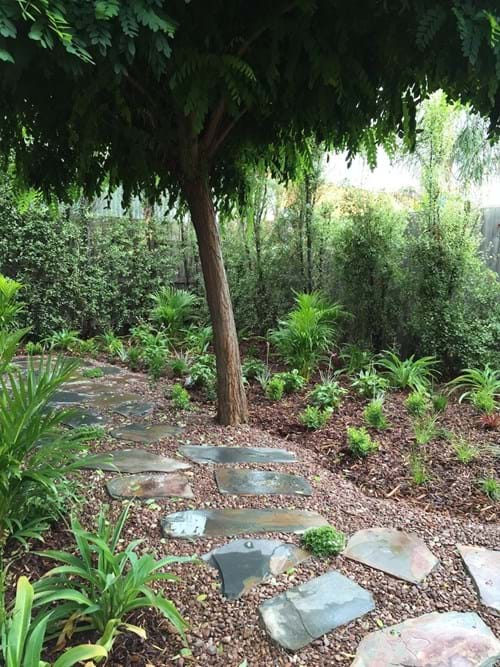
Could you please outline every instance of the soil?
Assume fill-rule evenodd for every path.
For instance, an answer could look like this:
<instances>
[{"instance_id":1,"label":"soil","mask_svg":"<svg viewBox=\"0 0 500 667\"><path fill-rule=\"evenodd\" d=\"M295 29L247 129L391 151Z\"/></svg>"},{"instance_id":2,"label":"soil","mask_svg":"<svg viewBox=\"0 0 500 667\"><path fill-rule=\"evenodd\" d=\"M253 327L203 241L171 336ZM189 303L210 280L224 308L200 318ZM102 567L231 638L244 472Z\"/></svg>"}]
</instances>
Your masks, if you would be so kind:
<instances>
[{"instance_id":1,"label":"soil","mask_svg":"<svg viewBox=\"0 0 500 667\"><path fill-rule=\"evenodd\" d=\"M315 489L312 497L261 496L221 496L214 481L214 466L193 464L189 475L195 498L158 500L151 504L135 502L123 538L144 540L138 550L157 556L203 554L229 541L225 538L195 540L163 539L159 527L160 517L170 512L196 508L293 508L319 511L331 524L350 535L358 529L376 526L396 527L421 536L441 562L421 585L411 585L340 556L324 560L312 558L290 572L253 589L239 600L231 601L221 598L216 571L204 565L178 564L171 567L181 581L163 585L163 592L175 602L189 624L188 639L192 654L183 656L181 641L159 614L147 609L128 620L146 628L146 641L129 633L119 636L107 665L111 667L216 666L239 667L350 666L359 641L369 632L433 611L476 611L496 635L500 637L500 617L481 605L455 546L458 542L500 549L499 505L489 500L478 488L478 478L500 474L499 461L487 452L469 466L458 463L447 440L440 436L427 446L427 464L430 480L420 487L412 484L407 461L412 441L411 423L403 405L404 393L388 395L386 406L390 426L386 431L372 433L382 448L359 462L346 453L345 430L348 425L362 426L365 401L350 394L325 428L311 434L297 423L297 413L306 405L306 393L286 397L278 403L270 403L256 386L249 387L250 424L238 427L221 427L214 422L215 409L199 395L190 412L174 411L167 397L170 382L164 379L154 387L139 373L122 390L136 392L154 400L157 406L151 417L132 419L112 415L114 425L143 421L185 425L184 434L145 446L160 455L175 456L179 444L215 444L285 448L296 453L299 463L265 465L268 470L301 473ZM270 642L259 621L258 607L264 600L331 569L339 570L373 593L377 610L324 636L296 654L290 654ZM483 431L472 407L451 402L439 421L442 428L453 431L475 443L499 445L500 433ZM102 504L110 504L112 517L120 511L122 504L108 499L103 484L112 474L86 471L80 479L82 502L78 510L82 521L90 528ZM33 582L53 564L32 552L20 553L9 572L11 588L18 575L27 574ZM46 533L44 548L71 548L72 542L68 527L61 523ZM92 445L95 452L131 445L108 439ZM266 536L298 543L297 536L270 534ZM258 464L241 467L262 468Z\"/></svg>"}]
</instances>

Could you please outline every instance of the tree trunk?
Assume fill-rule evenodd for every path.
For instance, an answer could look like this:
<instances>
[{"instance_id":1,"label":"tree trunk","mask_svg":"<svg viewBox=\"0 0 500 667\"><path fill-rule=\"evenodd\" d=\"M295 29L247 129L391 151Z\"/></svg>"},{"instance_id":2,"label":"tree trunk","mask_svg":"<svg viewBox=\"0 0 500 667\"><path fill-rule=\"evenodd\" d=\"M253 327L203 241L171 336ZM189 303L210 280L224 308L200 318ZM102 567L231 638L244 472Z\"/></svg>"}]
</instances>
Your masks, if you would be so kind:
<instances>
[{"instance_id":1,"label":"tree trunk","mask_svg":"<svg viewBox=\"0 0 500 667\"><path fill-rule=\"evenodd\" d=\"M217 370L218 421L225 425L235 425L246 422L248 418L247 401L242 379L239 350L232 306L227 278L223 261L220 237L217 226L211 193L207 177L201 174L195 174L186 179L183 184L184 195L189 208L197 239L208 304L213 328Z\"/></svg>"}]
</instances>

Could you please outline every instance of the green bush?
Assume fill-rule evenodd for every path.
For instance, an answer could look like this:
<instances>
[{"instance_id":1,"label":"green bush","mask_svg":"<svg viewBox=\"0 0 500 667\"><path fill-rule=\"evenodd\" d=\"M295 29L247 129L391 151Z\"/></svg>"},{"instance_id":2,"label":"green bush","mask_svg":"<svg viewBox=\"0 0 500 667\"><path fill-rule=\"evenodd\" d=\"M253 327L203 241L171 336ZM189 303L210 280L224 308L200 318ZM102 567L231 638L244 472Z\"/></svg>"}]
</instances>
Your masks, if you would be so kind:
<instances>
[{"instance_id":1,"label":"green bush","mask_svg":"<svg viewBox=\"0 0 500 667\"><path fill-rule=\"evenodd\" d=\"M273 401L277 401L281 400L285 392L285 384L283 380L276 375L267 382L265 389L265 394L267 398Z\"/></svg>"},{"instance_id":2,"label":"green bush","mask_svg":"<svg viewBox=\"0 0 500 667\"><path fill-rule=\"evenodd\" d=\"M178 338L182 330L187 323L193 319L196 308L199 304L199 300L197 296L190 292L170 286L164 286L151 296L154 306L151 312L151 319L165 328L170 335Z\"/></svg>"},{"instance_id":3,"label":"green bush","mask_svg":"<svg viewBox=\"0 0 500 667\"><path fill-rule=\"evenodd\" d=\"M328 407L322 408L312 405L308 405L299 415L299 422L305 427L310 430L317 430L323 427L331 418L333 410Z\"/></svg>"},{"instance_id":4,"label":"green bush","mask_svg":"<svg viewBox=\"0 0 500 667\"><path fill-rule=\"evenodd\" d=\"M476 368L465 369L462 374L448 383L450 391L464 390L459 398L459 403L466 399L471 401L478 410L488 413L492 413L495 409L497 399L500 398L500 370L492 369L487 363L482 369Z\"/></svg>"},{"instance_id":5,"label":"green bush","mask_svg":"<svg viewBox=\"0 0 500 667\"><path fill-rule=\"evenodd\" d=\"M352 382L352 387L362 396L366 398L374 398L379 395L384 393L389 387L389 383L387 379L378 374L372 366L369 369L360 371L356 378Z\"/></svg>"},{"instance_id":6,"label":"green bush","mask_svg":"<svg viewBox=\"0 0 500 667\"><path fill-rule=\"evenodd\" d=\"M27 341L24 346L26 354L31 355L38 355L43 353L44 351L44 347L42 343L41 342Z\"/></svg>"},{"instance_id":7,"label":"green bush","mask_svg":"<svg viewBox=\"0 0 500 667\"><path fill-rule=\"evenodd\" d=\"M480 480L479 484L482 491L494 502L500 502L500 480L492 477L488 477Z\"/></svg>"},{"instance_id":8,"label":"green bush","mask_svg":"<svg viewBox=\"0 0 500 667\"><path fill-rule=\"evenodd\" d=\"M207 389L209 390L215 386L216 379L215 360L214 355L208 354L199 356L197 361L191 366L189 373L189 384Z\"/></svg>"},{"instance_id":9,"label":"green bush","mask_svg":"<svg viewBox=\"0 0 500 667\"><path fill-rule=\"evenodd\" d=\"M364 418L368 425L377 429L383 429L387 428L388 424L387 418L385 417L383 408L384 400L380 398L372 399L366 407L363 413Z\"/></svg>"},{"instance_id":10,"label":"green bush","mask_svg":"<svg viewBox=\"0 0 500 667\"><path fill-rule=\"evenodd\" d=\"M363 370L368 370L372 365L374 357L373 353L369 350L363 349L353 343L343 348L339 356L346 365L344 369L348 375L353 375L358 373Z\"/></svg>"},{"instance_id":11,"label":"green bush","mask_svg":"<svg viewBox=\"0 0 500 667\"><path fill-rule=\"evenodd\" d=\"M446 410L448 403L448 397L444 394L433 394L431 398L432 400L432 405L435 412L443 412Z\"/></svg>"},{"instance_id":12,"label":"green bush","mask_svg":"<svg viewBox=\"0 0 500 667\"><path fill-rule=\"evenodd\" d=\"M262 373L266 369L266 365L260 359L249 357L243 361L242 366L242 373L245 380L256 380Z\"/></svg>"},{"instance_id":13,"label":"green bush","mask_svg":"<svg viewBox=\"0 0 500 667\"><path fill-rule=\"evenodd\" d=\"M188 410L190 406L190 397L188 392L183 386L179 384L172 385L171 393L171 397L172 403L175 408L182 410Z\"/></svg>"},{"instance_id":14,"label":"green bush","mask_svg":"<svg viewBox=\"0 0 500 667\"><path fill-rule=\"evenodd\" d=\"M49 345L52 350L70 351L74 351L79 348L81 341L79 337L79 332L75 330L62 329L62 330L53 332L45 341Z\"/></svg>"},{"instance_id":15,"label":"green bush","mask_svg":"<svg viewBox=\"0 0 500 667\"><path fill-rule=\"evenodd\" d=\"M130 346L126 351L126 362L131 371L135 371L139 370L141 366L142 362L141 355L142 357L142 351L140 347L134 346Z\"/></svg>"},{"instance_id":16,"label":"green bush","mask_svg":"<svg viewBox=\"0 0 500 667\"><path fill-rule=\"evenodd\" d=\"M284 392L288 394L291 393L295 393L301 391L304 387L307 381L299 373L296 368L291 371L287 372L276 373L274 377L282 380L284 384Z\"/></svg>"},{"instance_id":17,"label":"green bush","mask_svg":"<svg viewBox=\"0 0 500 667\"><path fill-rule=\"evenodd\" d=\"M99 367L93 367L91 368L87 368L82 371L82 376L86 378L100 378L104 376L104 371Z\"/></svg>"},{"instance_id":18,"label":"green bush","mask_svg":"<svg viewBox=\"0 0 500 667\"><path fill-rule=\"evenodd\" d=\"M346 547L346 537L344 533L331 526L322 526L307 530L301 538L301 544L314 555L320 558L324 558L339 554Z\"/></svg>"},{"instance_id":19,"label":"green bush","mask_svg":"<svg viewBox=\"0 0 500 667\"><path fill-rule=\"evenodd\" d=\"M415 355L411 355L409 358L402 360L394 353L390 351L384 351L378 359L377 364L382 370L391 387L402 389L411 389L417 391L423 391L427 390L433 380L435 380L437 375L436 367L438 360L434 357L423 357L415 360Z\"/></svg>"},{"instance_id":20,"label":"green bush","mask_svg":"<svg viewBox=\"0 0 500 667\"><path fill-rule=\"evenodd\" d=\"M422 416L428 411L429 407L429 399L426 393L422 391L414 391L409 394L405 401L406 408L411 415L416 416Z\"/></svg>"},{"instance_id":21,"label":"green bush","mask_svg":"<svg viewBox=\"0 0 500 667\"><path fill-rule=\"evenodd\" d=\"M173 376L176 377L181 377L186 375L189 373L190 367L191 358L187 354L180 352L176 352L168 364Z\"/></svg>"},{"instance_id":22,"label":"green bush","mask_svg":"<svg viewBox=\"0 0 500 667\"><path fill-rule=\"evenodd\" d=\"M359 428L355 427L347 427L347 439L348 447L352 455L359 458L365 457L369 454L378 450L379 446L377 442L373 441L367 430L363 427Z\"/></svg>"},{"instance_id":23,"label":"green bush","mask_svg":"<svg viewBox=\"0 0 500 667\"><path fill-rule=\"evenodd\" d=\"M336 409L340 406L342 399L348 392L341 386L338 381L331 379L325 379L324 381L316 385L308 395L309 401L312 405L321 408L327 408Z\"/></svg>"}]
</instances>

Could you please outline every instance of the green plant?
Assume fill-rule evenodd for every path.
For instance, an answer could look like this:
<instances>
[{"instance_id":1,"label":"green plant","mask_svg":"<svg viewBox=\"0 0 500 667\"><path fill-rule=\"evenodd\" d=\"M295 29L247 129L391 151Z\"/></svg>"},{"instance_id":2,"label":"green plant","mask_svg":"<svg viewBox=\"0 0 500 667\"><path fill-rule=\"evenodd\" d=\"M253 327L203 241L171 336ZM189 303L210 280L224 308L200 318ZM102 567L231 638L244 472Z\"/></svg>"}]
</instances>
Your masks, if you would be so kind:
<instances>
[{"instance_id":1,"label":"green plant","mask_svg":"<svg viewBox=\"0 0 500 667\"><path fill-rule=\"evenodd\" d=\"M171 399L173 404L175 408L182 410L188 410L190 406L190 398L189 393L182 385L178 384L173 384L171 391Z\"/></svg>"},{"instance_id":2,"label":"green plant","mask_svg":"<svg viewBox=\"0 0 500 667\"><path fill-rule=\"evenodd\" d=\"M492 477L487 477L479 481L479 485L481 489L492 501L496 502L500 501L500 480L496 478Z\"/></svg>"},{"instance_id":3,"label":"green plant","mask_svg":"<svg viewBox=\"0 0 500 667\"><path fill-rule=\"evenodd\" d=\"M135 346L130 346L126 351L126 362L131 371L138 371L141 366L142 361L141 357L142 351L139 347Z\"/></svg>"},{"instance_id":4,"label":"green plant","mask_svg":"<svg viewBox=\"0 0 500 667\"><path fill-rule=\"evenodd\" d=\"M377 373L373 366L372 366L366 370L361 370L357 376L353 381L351 386L362 396L368 398L373 398L380 394L384 393L389 387L389 383L388 380Z\"/></svg>"},{"instance_id":5,"label":"green plant","mask_svg":"<svg viewBox=\"0 0 500 667\"><path fill-rule=\"evenodd\" d=\"M180 352L175 352L169 363L169 367L174 377L181 377L188 374L190 368L191 358L190 356L184 353Z\"/></svg>"},{"instance_id":6,"label":"green plant","mask_svg":"<svg viewBox=\"0 0 500 667\"><path fill-rule=\"evenodd\" d=\"M84 340L80 340L75 350L79 354L83 356L92 356L97 354L98 350L98 344L95 338L89 338Z\"/></svg>"},{"instance_id":7,"label":"green plant","mask_svg":"<svg viewBox=\"0 0 500 667\"><path fill-rule=\"evenodd\" d=\"M162 376L166 368L167 364L169 344L169 341L163 330L154 332L150 330L148 331L143 331L140 340L139 345L141 352L141 358L144 363L149 375L155 380Z\"/></svg>"},{"instance_id":8,"label":"green plant","mask_svg":"<svg viewBox=\"0 0 500 667\"><path fill-rule=\"evenodd\" d=\"M305 532L301 539L301 544L314 555L320 558L337 555L345 548L346 542L346 537L344 533L331 526L320 526L322 527L312 528Z\"/></svg>"},{"instance_id":9,"label":"green plant","mask_svg":"<svg viewBox=\"0 0 500 667\"><path fill-rule=\"evenodd\" d=\"M124 345L122 340L111 330L106 330L103 335L99 337L99 340L103 350L113 358L122 356L124 352Z\"/></svg>"},{"instance_id":10,"label":"green plant","mask_svg":"<svg viewBox=\"0 0 500 667\"><path fill-rule=\"evenodd\" d=\"M93 367L91 368L87 368L82 371L82 376L86 378L100 378L104 376L104 371L99 367Z\"/></svg>"},{"instance_id":11,"label":"green plant","mask_svg":"<svg viewBox=\"0 0 500 667\"><path fill-rule=\"evenodd\" d=\"M475 391L470 394L470 399L474 407L478 410L487 414L491 414L496 410L497 403L493 394L489 389L482 389Z\"/></svg>"},{"instance_id":12,"label":"green plant","mask_svg":"<svg viewBox=\"0 0 500 667\"><path fill-rule=\"evenodd\" d=\"M44 347L42 343L40 342L29 341L24 344L26 354L31 355L35 355L42 354L44 351Z\"/></svg>"},{"instance_id":13,"label":"green plant","mask_svg":"<svg viewBox=\"0 0 500 667\"><path fill-rule=\"evenodd\" d=\"M448 397L444 394L433 394L431 398L434 411L441 413L445 411L448 404Z\"/></svg>"},{"instance_id":14,"label":"green plant","mask_svg":"<svg viewBox=\"0 0 500 667\"><path fill-rule=\"evenodd\" d=\"M299 373L307 380L322 358L332 348L336 335L336 325L338 321L345 313L339 304L330 304L320 293L314 292L309 294L299 292L295 297L295 307L284 319L280 320L278 328L269 334L269 339L277 347L280 354L287 364L293 368L298 369Z\"/></svg>"},{"instance_id":15,"label":"green plant","mask_svg":"<svg viewBox=\"0 0 500 667\"><path fill-rule=\"evenodd\" d=\"M208 354L199 356L197 361L191 366L189 374L189 384L195 386L202 387L206 389L211 389L214 385L216 380L215 363L215 359L214 355Z\"/></svg>"},{"instance_id":16,"label":"green plant","mask_svg":"<svg viewBox=\"0 0 500 667\"><path fill-rule=\"evenodd\" d=\"M154 304L151 314L151 319L160 324L173 336L179 336L181 330L189 320L193 318L196 309L199 303L199 298L194 294L190 292L170 286L165 286L150 296Z\"/></svg>"},{"instance_id":17,"label":"green plant","mask_svg":"<svg viewBox=\"0 0 500 667\"><path fill-rule=\"evenodd\" d=\"M459 462L465 464L469 464L479 456L479 449L471 443L462 437L452 436L451 443L456 456Z\"/></svg>"},{"instance_id":18,"label":"green plant","mask_svg":"<svg viewBox=\"0 0 500 667\"><path fill-rule=\"evenodd\" d=\"M26 577L22 576L18 579L14 606L10 614L0 628L0 651L5 667L51 667L49 663L41 659L42 650L46 639L47 627L51 620L52 615L50 610L33 619L32 614L34 591L32 586ZM97 660L107 657L108 652L103 645L83 644L66 650L52 665L52 667L70 667L84 661Z\"/></svg>"},{"instance_id":19,"label":"green plant","mask_svg":"<svg viewBox=\"0 0 500 667\"><path fill-rule=\"evenodd\" d=\"M291 371L285 372L276 373L274 377L282 380L284 384L284 392L288 394L297 392L303 389L306 383L305 378L300 375L296 368Z\"/></svg>"},{"instance_id":20,"label":"green plant","mask_svg":"<svg viewBox=\"0 0 500 667\"><path fill-rule=\"evenodd\" d=\"M379 444L373 440L367 430L363 427L359 428L355 427L347 427L347 439L348 447L352 455L360 458L365 457L369 454L378 450L379 448Z\"/></svg>"},{"instance_id":21,"label":"green plant","mask_svg":"<svg viewBox=\"0 0 500 667\"><path fill-rule=\"evenodd\" d=\"M275 374L267 383L265 389L265 394L267 398L273 401L277 401L281 400L285 392L285 384L283 380Z\"/></svg>"},{"instance_id":22,"label":"green plant","mask_svg":"<svg viewBox=\"0 0 500 667\"><path fill-rule=\"evenodd\" d=\"M340 406L342 399L348 392L341 386L338 381L331 379L326 379L321 383L316 385L308 396L309 402L314 406L321 408L329 408L336 409Z\"/></svg>"},{"instance_id":23,"label":"green plant","mask_svg":"<svg viewBox=\"0 0 500 667\"><path fill-rule=\"evenodd\" d=\"M0 329L3 330L17 328L18 320L19 316L25 311L25 304L18 300L19 292L25 287L22 283L0 274Z\"/></svg>"},{"instance_id":24,"label":"green plant","mask_svg":"<svg viewBox=\"0 0 500 667\"><path fill-rule=\"evenodd\" d=\"M266 365L258 358L249 357L244 360L242 365L242 369L243 377L247 380L256 380L261 373L266 370Z\"/></svg>"},{"instance_id":25,"label":"green plant","mask_svg":"<svg viewBox=\"0 0 500 667\"><path fill-rule=\"evenodd\" d=\"M423 415L414 419L413 423L413 427L415 440L418 445L425 445L438 435L437 423L437 415Z\"/></svg>"},{"instance_id":26,"label":"green plant","mask_svg":"<svg viewBox=\"0 0 500 667\"><path fill-rule=\"evenodd\" d=\"M413 416L422 416L428 411L429 407L429 399L427 393L421 390L416 391L412 391L406 399L405 404L407 411Z\"/></svg>"},{"instance_id":27,"label":"green plant","mask_svg":"<svg viewBox=\"0 0 500 667\"><path fill-rule=\"evenodd\" d=\"M63 634L69 635L79 632L96 631L100 636L100 643L110 651L116 637L121 631L132 631L144 637L144 630L126 622L131 612L143 608L157 608L180 634L185 641L185 622L172 602L153 590L151 585L166 581L174 582L178 580L174 575L160 571L174 563L195 561L190 557L167 557L157 560L149 553L139 556L136 552L141 540L135 540L128 544L123 544L122 532L129 513L130 503L121 513L114 526L107 520L106 511L101 509L97 519L97 529L95 533L86 531L74 516L71 525L77 548L77 554L51 550L42 552L42 556L61 563L46 573L35 585L35 605L43 611L53 609L48 629L63 628ZM71 577L72 589L68 590L68 577Z\"/></svg>"},{"instance_id":28,"label":"green plant","mask_svg":"<svg viewBox=\"0 0 500 667\"><path fill-rule=\"evenodd\" d=\"M322 408L313 405L309 405L298 416L300 423L306 428L310 430L317 430L323 427L328 422L332 415L333 409L328 407Z\"/></svg>"},{"instance_id":29,"label":"green plant","mask_svg":"<svg viewBox=\"0 0 500 667\"><path fill-rule=\"evenodd\" d=\"M363 413L364 418L368 425L377 429L383 429L387 428L388 424L387 418L385 417L383 408L384 400L381 396L377 398L372 399L365 409Z\"/></svg>"},{"instance_id":30,"label":"green plant","mask_svg":"<svg viewBox=\"0 0 500 667\"><path fill-rule=\"evenodd\" d=\"M344 347L340 353L340 358L346 363L344 371L349 375L357 374L361 371L369 369L372 365L374 357L373 353L369 350L363 349L353 343Z\"/></svg>"},{"instance_id":31,"label":"green plant","mask_svg":"<svg viewBox=\"0 0 500 667\"><path fill-rule=\"evenodd\" d=\"M205 354L208 350L213 339L213 331L211 326L205 326L201 327L196 325L191 325L187 330L183 331L183 340L186 347L194 354Z\"/></svg>"},{"instance_id":32,"label":"green plant","mask_svg":"<svg viewBox=\"0 0 500 667\"><path fill-rule=\"evenodd\" d=\"M410 454L409 464L411 477L414 484L419 485L426 483L429 479L429 477L426 466L422 453L415 451Z\"/></svg>"},{"instance_id":33,"label":"green plant","mask_svg":"<svg viewBox=\"0 0 500 667\"><path fill-rule=\"evenodd\" d=\"M75 330L62 329L59 331L55 331L45 340L52 350L71 351L77 350L80 344L79 332Z\"/></svg>"},{"instance_id":34,"label":"green plant","mask_svg":"<svg viewBox=\"0 0 500 667\"><path fill-rule=\"evenodd\" d=\"M427 356L415 359L415 355L411 355L409 358L402 360L393 351L384 351L379 357L376 363L382 370L384 375L388 380L391 387L403 389L408 388L417 391L423 391L427 390L431 382L436 379L437 375L436 367L439 363L436 357L431 356Z\"/></svg>"},{"instance_id":35,"label":"green plant","mask_svg":"<svg viewBox=\"0 0 500 667\"><path fill-rule=\"evenodd\" d=\"M459 403L465 399L469 400L479 409L488 413L494 410L496 402L500 396L500 370L493 369L490 365L486 364L483 369L475 368L469 368L464 370L460 375L447 384L451 392L459 390L464 390L459 398Z\"/></svg>"},{"instance_id":36,"label":"green plant","mask_svg":"<svg viewBox=\"0 0 500 667\"><path fill-rule=\"evenodd\" d=\"M106 437L106 431L104 427L99 425L84 425L73 429L73 435L77 437L83 444L83 442L96 441L101 440Z\"/></svg>"}]
</instances>

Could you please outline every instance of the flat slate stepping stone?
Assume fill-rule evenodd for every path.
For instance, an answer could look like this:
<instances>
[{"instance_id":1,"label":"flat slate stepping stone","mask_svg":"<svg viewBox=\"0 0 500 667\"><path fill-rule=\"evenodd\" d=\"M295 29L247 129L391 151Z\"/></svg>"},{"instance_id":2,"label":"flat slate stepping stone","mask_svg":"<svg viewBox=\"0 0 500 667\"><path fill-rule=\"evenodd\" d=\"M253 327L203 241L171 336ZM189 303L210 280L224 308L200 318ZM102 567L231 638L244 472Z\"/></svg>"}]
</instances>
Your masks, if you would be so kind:
<instances>
[{"instance_id":1,"label":"flat slate stepping stone","mask_svg":"<svg viewBox=\"0 0 500 667\"><path fill-rule=\"evenodd\" d=\"M115 429L110 432L113 438L141 443L152 443L160 440L166 437L178 435L183 431L182 427L163 424L132 424Z\"/></svg>"},{"instance_id":2,"label":"flat slate stepping stone","mask_svg":"<svg viewBox=\"0 0 500 667\"><path fill-rule=\"evenodd\" d=\"M149 474L136 474L113 478L113 479L107 482L106 487L110 496L115 499L127 499L131 498L148 499L158 499L173 496L187 498L193 498L193 493L187 478L180 474L165 474L151 473Z\"/></svg>"},{"instance_id":3,"label":"flat slate stepping stone","mask_svg":"<svg viewBox=\"0 0 500 667\"><path fill-rule=\"evenodd\" d=\"M72 428L76 428L84 426L105 426L106 422L105 418L96 411L81 409L75 409L74 411L62 420L62 423L67 426Z\"/></svg>"},{"instance_id":4,"label":"flat slate stepping stone","mask_svg":"<svg viewBox=\"0 0 500 667\"><path fill-rule=\"evenodd\" d=\"M309 511L287 510L223 509L221 510L194 510L182 511L170 514L164 517L161 522L163 533L167 536L182 538L186 538L222 536L268 532L276 532L301 534L310 528L329 524L323 517L315 512Z\"/></svg>"},{"instance_id":5,"label":"flat slate stepping stone","mask_svg":"<svg viewBox=\"0 0 500 667\"><path fill-rule=\"evenodd\" d=\"M50 400L49 405L78 405L83 403L88 402L91 397L91 394L64 390L60 390L62 391L55 392Z\"/></svg>"},{"instance_id":6,"label":"flat slate stepping stone","mask_svg":"<svg viewBox=\"0 0 500 667\"><path fill-rule=\"evenodd\" d=\"M265 601L258 609L268 634L273 640L288 650L297 651L328 632L357 618L375 609L373 597L369 592L350 579L335 571L331 571L306 583L290 589L284 593ZM371 662L369 667L375 667Z\"/></svg>"},{"instance_id":7,"label":"flat slate stepping stone","mask_svg":"<svg viewBox=\"0 0 500 667\"><path fill-rule=\"evenodd\" d=\"M230 468L218 468L215 473L216 480L220 493L235 495L265 495L269 494L284 495L297 495L308 496L312 495L312 487L303 477L269 471L249 470Z\"/></svg>"},{"instance_id":8,"label":"flat slate stepping stone","mask_svg":"<svg viewBox=\"0 0 500 667\"><path fill-rule=\"evenodd\" d=\"M179 448L180 453L197 463L291 463L297 460L295 454L287 450L275 448L234 447L222 446L216 446L184 445Z\"/></svg>"},{"instance_id":9,"label":"flat slate stepping stone","mask_svg":"<svg viewBox=\"0 0 500 667\"><path fill-rule=\"evenodd\" d=\"M403 580L413 583L420 583L438 563L437 559L420 538L413 534L409 534L390 528L371 528L356 532L349 540L346 548L343 552L343 556L387 573Z\"/></svg>"},{"instance_id":10,"label":"flat slate stepping stone","mask_svg":"<svg viewBox=\"0 0 500 667\"><path fill-rule=\"evenodd\" d=\"M95 390L91 396L87 399L87 403L97 408L111 408L117 405L120 405L126 402L136 401L141 399L141 395L137 394L122 393L114 391L108 387L103 387L98 390Z\"/></svg>"},{"instance_id":11,"label":"flat slate stepping stone","mask_svg":"<svg viewBox=\"0 0 500 667\"><path fill-rule=\"evenodd\" d=\"M222 580L222 594L229 599L237 599L246 591L270 577L279 575L294 566L309 558L310 554L306 551L294 545L274 540L235 540L210 552L202 557L204 561L217 569Z\"/></svg>"},{"instance_id":12,"label":"flat slate stepping stone","mask_svg":"<svg viewBox=\"0 0 500 667\"><path fill-rule=\"evenodd\" d=\"M113 408L113 412L125 416L142 417L150 414L154 411L155 404L147 401L127 401L117 405Z\"/></svg>"},{"instance_id":13,"label":"flat slate stepping stone","mask_svg":"<svg viewBox=\"0 0 500 667\"><path fill-rule=\"evenodd\" d=\"M88 469L99 469L105 471L118 471L124 473L135 473L148 472L169 473L191 468L190 464L171 458L162 456L140 449L125 449L107 453L109 461L93 465L91 464L83 466Z\"/></svg>"},{"instance_id":14,"label":"flat slate stepping stone","mask_svg":"<svg viewBox=\"0 0 500 667\"><path fill-rule=\"evenodd\" d=\"M500 657L500 643L489 628L476 613L469 612L465 613L456 612L438 613L434 612L369 634L359 644L354 662L351 667L425 667L494 667Z\"/></svg>"},{"instance_id":15,"label":"flat slate stepping stone","mask_svg":"<svg viewBox=\"0 0 500 667\"><path fill-rule=\"evenodd\" d=\"M470 575L474 582L479 593L482 603L496 611L500 611L500 551L491 550L481 547L461 545L457 545L458 550Z\"/></svg>"}]
</instances>

